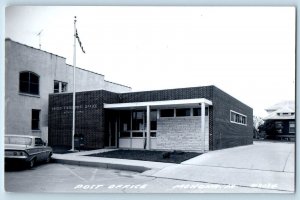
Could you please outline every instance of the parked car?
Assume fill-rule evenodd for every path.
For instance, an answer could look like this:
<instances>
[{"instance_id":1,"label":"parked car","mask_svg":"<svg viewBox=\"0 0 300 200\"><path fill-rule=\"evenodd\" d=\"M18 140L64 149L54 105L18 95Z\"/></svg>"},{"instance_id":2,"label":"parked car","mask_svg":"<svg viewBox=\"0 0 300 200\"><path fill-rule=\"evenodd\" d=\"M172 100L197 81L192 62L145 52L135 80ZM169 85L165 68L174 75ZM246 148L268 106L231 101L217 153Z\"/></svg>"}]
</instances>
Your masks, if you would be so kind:
<instances>
[{"instance_id":1,"label":"parked car","mask_svg":"<svg viewBox=\"0 0 300 200\"><path fill-rule=\"evenodd\" d=\"M52 148L47 146L45 142L39 137L35 136L21 135L5 135L5 164L8 164L14 162L20 162L27 165L27 166L31 168L38 162L43 162L41 161L49 162L53 153Z\"/></svg>"}]
</instances>

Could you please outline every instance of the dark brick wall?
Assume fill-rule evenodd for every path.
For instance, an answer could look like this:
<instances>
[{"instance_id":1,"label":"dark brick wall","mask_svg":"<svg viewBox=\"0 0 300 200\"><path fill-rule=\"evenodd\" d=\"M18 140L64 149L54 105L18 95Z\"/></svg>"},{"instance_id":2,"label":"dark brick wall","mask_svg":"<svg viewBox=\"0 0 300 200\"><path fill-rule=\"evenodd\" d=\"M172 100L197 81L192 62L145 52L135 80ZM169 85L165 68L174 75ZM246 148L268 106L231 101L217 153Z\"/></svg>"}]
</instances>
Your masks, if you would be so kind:
<instances>
[{"instance_id":1,"label":"dark brick wall","mask_svg":"<svg viewBox=\"0 0 300 200\"><path fill-rule=\"evenodd\" d=\"M239 101L216 87L214 87L213 90L213 134L211 139L213 144L211 149L214 150L226 148L243 145L253 144L253 109ZM242 125L233 123L230 122L230 110L238 112L247 116L247 126Z\"/></svg>"},{"instance_id":2,"label":"dark brick wall","mask_svg":"<svg viewBox=\"0 0 300 200\"><path fill-rule=\"evenodd\" d=\"M252 109L214 86L207 86L205 87L197 87L149 91L126 93L118 94L102 90L98 91L90 91L77 93L76 105L80 106L92 105L96 105L96 108L78 108L76 116L76 133L80 133L85 135L85 143L87 148L103 148L107 139L106 135L107 131L108 118L115 120L117 113L103 109L103 103L121 103L134 102L155 101L200 98L207 98L213 102L213 106L210 106L209 116L210 128L209 138L210 150L214 150L219 149L242 145L253 144L252 124L252 120L253 113ZM49 100L49 145L71 145L72 108L59 110L52 107L72 106L72 93L68 94L51 94ZM242 114L247 115L247 126L230 123L230 109Z\"/></svg>"},{"instance_id":3,"label":"dark brick wall","mask_svg":"<svg viewBox=\"0 0 300 200\"><path fill-rule=\"evenodd\" d=\"M117 103L119 100L118 94L102 90L99 91L92 91L82 92L76 93L76 115L76 128L75 134L84 134L84 140L85 148L91 149L100 148L104 148L106 139L105 132L105 111L103 108L103 103ZM49 146L61 145L66 146L71 146L72 134L72 107L73 97L71 92L67 94L53 94L49 95L49 114L48 118L49 128Z\"/></svg>"},{"instance_id":4,"label":"dark brick wall","mask_svg":"<svg viewBox=\"0 0 300 200\"><path fill-rule=\"evenodd\" d=\"M120 103L135 102L155 101L172 100L185 99L202 98L206 98L210 100L212 99L212 92L213 86L205 86L203 87L198 87L184 88L172 89L162 90L146 91L140 92L124 93L120 94Z\"/></svg>"}]
</instances>

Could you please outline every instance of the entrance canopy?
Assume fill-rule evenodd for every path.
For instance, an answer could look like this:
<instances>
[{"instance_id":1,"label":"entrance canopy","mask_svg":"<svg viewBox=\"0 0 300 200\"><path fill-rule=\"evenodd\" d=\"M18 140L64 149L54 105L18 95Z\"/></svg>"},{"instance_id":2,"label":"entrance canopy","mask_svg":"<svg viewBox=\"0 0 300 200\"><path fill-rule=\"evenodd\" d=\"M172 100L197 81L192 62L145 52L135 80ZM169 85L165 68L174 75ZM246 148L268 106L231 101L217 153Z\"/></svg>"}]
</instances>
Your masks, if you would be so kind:
<instances>
[{"instance_id":1,"label":"entrance canopy","mask_svg":"<svg viewBox=\"0 0 300 200\"><path fill-rule=\"evenodd\" d=\"M124 109L124 110L128 109L132 109L145 108L148 106L150 106L152 108L157 108L176 107L183 107L187 106L194 107L199 107L202 105L200 104L208 105L212 105L212 103L210 100L203 98L198 98L196 99L187 99L173 100L157 101L141 102L123 103L105 104L104 102L104 108L109 109L115 109L120 110Z\"/></svg>"},{"instance_id":2,"label":"entrance canopy","mask_svg":"<svg viewBox=\"0 0 300 200\"><path fill-rule=\"evenodd\" d=\"M205 137L205 107L213 104L210 100L203 98L198 98L196 99L188 99L172 100L158 101L138 102L124 103L104 104L104 109L124 110L145 109L146 111L146 130L147 132L146 137L147 135L146 142L146 149L150 150L150 109L176 108L193 107L200 107L201 109L201 134L204 139ZM203 138L203 145L202 143L203 149L204 152L205 143L205 141Z\"/></svg>"}]
</instances>

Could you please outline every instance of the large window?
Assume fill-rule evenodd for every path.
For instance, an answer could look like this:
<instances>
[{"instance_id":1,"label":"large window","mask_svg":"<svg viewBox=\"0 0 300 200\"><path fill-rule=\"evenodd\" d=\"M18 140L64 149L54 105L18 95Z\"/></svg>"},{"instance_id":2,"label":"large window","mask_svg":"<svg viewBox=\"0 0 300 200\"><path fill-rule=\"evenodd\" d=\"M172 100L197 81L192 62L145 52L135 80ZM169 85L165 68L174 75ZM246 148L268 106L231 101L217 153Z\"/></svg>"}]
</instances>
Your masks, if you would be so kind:
<instances>
[{"instance_id":1,"label":"large window","mask_svg":"<svg viewBox=\"0 0 300 200\"><path fill-rule=\"evenodd\" d=\"M147 132L146 128L147 124L147 120L146 111L142 110L135 110L133 111L121 111L120 114L120 137L123 138L140 138L147 137L146 131ZM152 109L150 113L150 123L151 137L156 137L157 123L157 110L153 109Z\"/></svg>"},{"instance_id":2,"label":"large window","mask_svg":"<svg viewBox=\"0 0 300 200\"><path fill-rule=\"evenodd\" d=\"M244 125L247 125L247 116L231 110L230 113L230 121L233 123Z\"/></svg>"},{"instance_id":3,"label":"large window","mask_svg":"<svg viewBox=\"0 0 300 200\"><path fill-rule=\"evenodd\" d=\"M157 110L151 110L150 115L150 130L157 130Z\"/></svg>"},{"instance_id":4,"label":"large window","mask_svg":"<svg viewBox=\"0 0 300 200\"><path fill-rule=\"evenodd\" d=\"M32 72L28 72L28 71L26 72L20 72L19 79L19 92L22 93L37 95L39 95L39 76L36 74Z\"/></svg>"},{"instance_id":5,"label":"large window","mask_svg":"<svg viewBox=\"0 0 300 200\"><path fill-rule=\"evenodd\" d=\"M174 109L161 109L160 112L160 117L182 117L197 116L201 116L201 108L178 108ZM208 116L208 107L205 107L205 116Z\"/></svg>"},{"instance_id":6,"label":"large window","mask_svg":"<svg viewBox=\"0 0 300 200\"><path fill-rule=\"evenodd\" d=\"M121 111L120 114L120 137L130 137L131 123L131 112L129 111Z\"/></svg>"},{"instance_id":7,"label":"large window","mask_svg":"<svg viewBox=\"0 0 300 200\"><path fill-rule=\"evenodd\" d=\"M40 110L38 110L32 109L32 122L31 124L32 130L40 130Z\"/></svg>"},{"instance_id":8,"label":"large window","mask_svg":"<svg viewBox=\"0 0 300 200\"><path fill-rule=\"evenodd\" d=\"M191 109L189 108L179 108L181 109L176 109L176 117L181 117L190 116L191 114Z\"/></svg>"},{"instance_id":9,"label":"large window","mask_svg":"<svg viewBox=\"0 0 300 200\"><path fill-rule=\"evenodd\" d=\"M145 126L144 128L144 111L133 111L132 114L132 130L144 130Z\"/></svg>"},{"instance_id":10,"label":"large window","mask_svg":"<svg viewBox=\"0 0 300 200\"><path fill-rule=\"evenodd\" d=\"M163 109L161 110L160 111L160 117L174 117L174 109Z\"/></svg>"}]
</instances>

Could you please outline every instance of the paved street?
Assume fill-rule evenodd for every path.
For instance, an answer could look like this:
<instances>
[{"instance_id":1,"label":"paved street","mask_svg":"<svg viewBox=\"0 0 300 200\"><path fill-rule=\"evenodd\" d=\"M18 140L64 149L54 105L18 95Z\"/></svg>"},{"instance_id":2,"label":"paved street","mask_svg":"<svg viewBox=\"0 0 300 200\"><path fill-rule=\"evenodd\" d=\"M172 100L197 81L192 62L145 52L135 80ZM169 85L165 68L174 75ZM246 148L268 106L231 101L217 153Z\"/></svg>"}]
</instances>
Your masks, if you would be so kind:
<instances>
[{"instance_id":1,"label":"paved street","mask_svg":"<svg viewBox=\"0 0 300 200\"><path fill-rule=\"evenodd\" d=\"M294 191L294 143L266 142L255 142L254 145L250 145L209 152L179 164L175 164L119 159L101 158L84 156L92 152L82 152L53 156L61 162L70 162L76 165L71 165L64 163L51 163L36 166L32 169L14 170L9 169L5 173L5 187L7 191L16 192L76 192L99 193L208 193L263 193L272 192L289 193ZM118 169L133 169L132 166L144 167L151 169L141 173L129 171L123 171ZM109 169L111 167L117 167L119 168Z\"/></svg>"},{"instance_id":2,"label":"paved street","mask_svg":"<svg viewBox=\"0 0 300 200\"><path fill-rule=\"evenodd\" d=\"M253 188L232 186L228 185L210 184L201 182L185 181L163 178L151 177L135 172L89 167L51 163L48 164L37 166L31 169L12 171L10 170L5 172L5 187L6 191L15 192L70 192L99 193L183 193L203 193L234 192L248 193L255 192L261 193L270 192L278 192L278 191Z\"/></svg>"}]
</instances>

